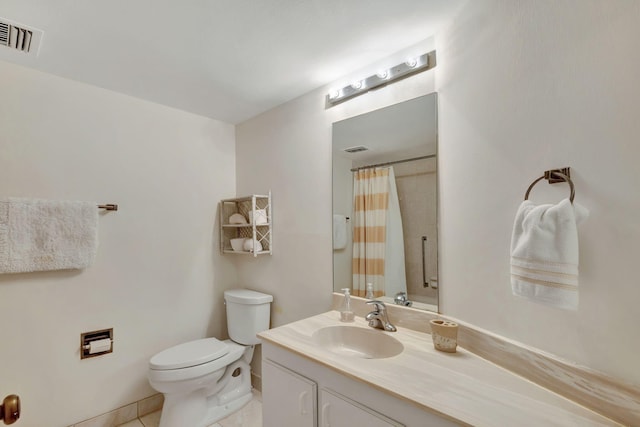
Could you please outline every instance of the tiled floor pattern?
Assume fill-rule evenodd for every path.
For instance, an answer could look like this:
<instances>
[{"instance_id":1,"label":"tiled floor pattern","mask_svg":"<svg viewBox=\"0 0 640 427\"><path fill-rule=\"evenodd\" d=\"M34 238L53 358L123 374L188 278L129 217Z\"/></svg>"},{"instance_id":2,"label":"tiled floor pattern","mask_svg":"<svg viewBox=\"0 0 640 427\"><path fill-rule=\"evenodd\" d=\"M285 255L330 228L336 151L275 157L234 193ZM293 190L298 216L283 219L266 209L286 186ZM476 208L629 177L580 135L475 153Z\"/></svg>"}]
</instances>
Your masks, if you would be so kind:
<instances>
[{"instance_id":1,"label":"tiled floor pattern","mask_svg":"<svg viewBox=\"0 0 640 427\"><path fill-rule=\"evenodd\" d=\"M253 399L246 405L238 411L228 417L208 427L262 427L262 398L260 392L253 390ZM160 419L160 411L156 411L137 419L119 426L120 427L158 427Z\"/></svg>"}]
</instances>

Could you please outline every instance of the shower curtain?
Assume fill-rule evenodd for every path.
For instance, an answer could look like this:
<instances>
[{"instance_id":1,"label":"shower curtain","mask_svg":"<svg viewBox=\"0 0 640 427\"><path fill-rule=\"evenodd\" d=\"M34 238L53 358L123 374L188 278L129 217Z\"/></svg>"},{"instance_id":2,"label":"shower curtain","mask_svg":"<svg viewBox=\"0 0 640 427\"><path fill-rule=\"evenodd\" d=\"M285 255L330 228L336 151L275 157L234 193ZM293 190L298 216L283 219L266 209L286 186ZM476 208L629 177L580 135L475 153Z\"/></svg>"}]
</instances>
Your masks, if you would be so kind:
<instances>
[{"instance_id":1,"label":"shower curtain","mask_svg":"<svg viewBox=\"0 0 640 427\"><path fill-rule=\"evenodd\" d=\"M371 168L354 171L354 219L352 269L353 275L353 295L366 296L366 283L373 283L374 298L387 294L392 296L401 290L406 292L406 279L404 263L404 247L399 205L393 169L389 167L383 168Z\"/></svg>"}]
</instances>

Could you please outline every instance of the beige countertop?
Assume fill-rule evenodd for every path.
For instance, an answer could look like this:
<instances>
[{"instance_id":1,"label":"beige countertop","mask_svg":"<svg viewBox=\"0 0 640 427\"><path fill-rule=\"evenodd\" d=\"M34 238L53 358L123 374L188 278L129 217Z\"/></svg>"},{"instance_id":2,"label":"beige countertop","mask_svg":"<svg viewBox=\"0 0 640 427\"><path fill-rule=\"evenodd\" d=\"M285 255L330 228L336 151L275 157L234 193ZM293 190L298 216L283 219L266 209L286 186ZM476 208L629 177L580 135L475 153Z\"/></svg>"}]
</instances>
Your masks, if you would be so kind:
<instances>
[{"instance_id":1,"label":"beige countertop","mask_svg":"<svg viewBox=\"0 0 640 427\"><path fill-rule=\"evenodd\" d=\"M259 337L265 340L399 398L410 402L427 411L467 424L477 426L610 426L619 424L504 369L458 346L457 353L445 353L434 350L430 334L399 327L397 333L378 331L382 334L390 334L404 345L404 351L397 356L384 359L365 359L336 354L315 344L312 338L313 332L326 326L348 325L370 329L363 317L356 317L355 323L341 323L338 311L331 311L260 333Z\"/></svg>"}]
</instances>

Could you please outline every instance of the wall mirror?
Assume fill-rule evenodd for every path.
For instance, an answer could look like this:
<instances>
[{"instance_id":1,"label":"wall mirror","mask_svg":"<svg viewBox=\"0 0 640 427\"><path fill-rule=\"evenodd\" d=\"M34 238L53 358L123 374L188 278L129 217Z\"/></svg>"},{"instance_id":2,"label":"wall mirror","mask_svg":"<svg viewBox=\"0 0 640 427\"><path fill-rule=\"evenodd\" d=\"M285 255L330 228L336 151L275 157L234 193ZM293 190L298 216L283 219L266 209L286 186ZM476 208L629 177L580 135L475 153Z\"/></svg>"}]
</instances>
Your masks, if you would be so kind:
<instances>
[{"instance_id":1,"label":"wall mirror","mask_svg":"<svg viewBox=\"0 0 640 427\"><path fill-rule=\"evenodd\" d=\"M332 131L333 171L333 245L334 291L339 292L344 288L350 288L353 296L374 297L388 304L399 304L438 312L438 289L442 284L438 282L437 155L437 94L434 93L334 123Z\"/></svg>"}]
</instances>

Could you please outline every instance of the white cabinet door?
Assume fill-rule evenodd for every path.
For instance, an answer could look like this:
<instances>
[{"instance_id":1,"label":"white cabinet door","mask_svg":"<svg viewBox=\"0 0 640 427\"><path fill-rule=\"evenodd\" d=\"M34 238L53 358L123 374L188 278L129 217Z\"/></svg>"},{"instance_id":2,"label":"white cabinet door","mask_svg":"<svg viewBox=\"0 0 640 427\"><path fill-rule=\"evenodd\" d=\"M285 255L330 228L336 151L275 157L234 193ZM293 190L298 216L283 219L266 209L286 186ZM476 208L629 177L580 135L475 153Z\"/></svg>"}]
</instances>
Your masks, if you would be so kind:
<instances>
[{"instance_id":1,"label":"white cabinet door","mask_svg":"<svg viewBox=\"0 0 640 427\"><path fill-rule=\"evenodd\" d=\"M317 387L316 383L272 361L263 359L262 368L263 427L317 427Z\"/></svg>"},{"instance_id":2,"label":"white cabinet door","mask_svg":"<svg viewBox=\"0 0 640 427\"><path fill-rule=\"evenodd\" d=\"M333 391L325 389L321 389L320 394L320 414L319 427L358 427L362 426L371 427L402 427L402 425L364 406Z\"/></svg>"}]
</instances>

